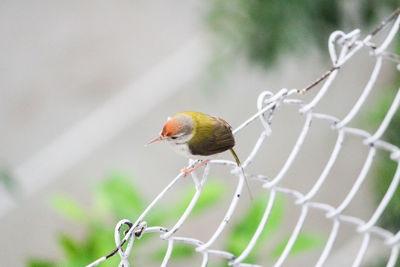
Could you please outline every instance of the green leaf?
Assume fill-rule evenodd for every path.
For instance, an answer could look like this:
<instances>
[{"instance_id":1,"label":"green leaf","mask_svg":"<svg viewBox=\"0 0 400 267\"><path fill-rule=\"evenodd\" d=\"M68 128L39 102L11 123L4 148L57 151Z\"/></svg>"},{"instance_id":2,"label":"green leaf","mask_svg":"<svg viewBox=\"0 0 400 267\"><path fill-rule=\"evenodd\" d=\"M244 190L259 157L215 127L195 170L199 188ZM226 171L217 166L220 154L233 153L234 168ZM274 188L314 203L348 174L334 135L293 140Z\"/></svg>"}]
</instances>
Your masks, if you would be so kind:
<instances>
[{"instance_id":1,"label":"green leaf","mask_svg":"<svg viewBox=\"0 0 400 267\"><path fill-rule=\"evenodd\" d=\"M192 211L191 215L195 215L205 210L219 202L224 195L226 191L225 190L225 185L221 182L217 180L211 179L206 183L200 196L195 206ZM183 191L181 199L173 206L173 208L169 214L170 218L180 217L189 204L193 197L195 193L195 188L191 187L184 192Z\"/></svg>"},{"instance_id":2,"label":"green leaf","mask_svg":"<svg viewBox=\"0 0 400 267\"><path fill-rule=\"evenodd\" d=\"M77 241L73 240L73 238L65 234L61 234L58 238L58 242L63 251L64 254L66 258L70 260L74 260L80 256L83 252L82 248Z\"/></svg>"},{"instance_id":3,"label":"green leaf","mask_svg":"<svg viewBox=\"0 0 400 267\"><path fill-rule=\"evenodd\" d=\"M87 258L85 266L90 262L107 254L115 248L114 233L114 227L100 222L91 226L83 248L82 257L84 254ZM119 258L117 255L116 257L112 257L107 260L108 266L118 266ZM141 242L138 242L134 245L137 246L141 244ZM127 246L125 244L124 248Z\"/></svg>"},{"instance_id":4,"label":"green leaf","mask_svg":"<svg viewBox=\"0 0 400 267\"><path fill-rule=\"evenodd\" d=\"M234 225L233 230L230 234L227 240L227 250L235 255L239 255L245 248L254 234L261 220L266 208L269 198L270 197L259 197L253 201L252 206L248 212ZM265 228L260 236L256 245L246 260L246 262L253 262L256 254L264 241L274 234L280 226L283 219L284 211L284 203L281 196L277 196Z\"/></svg>"},{"instance_id":5,"label":"green leaf","mask_svg":"<svg viewBox=\"0 0 400 267\"><path fill-rule=\"evenodd\" d=\"M119 173L112 173L109 177L102 181L98 187L96 191L96 205L103 213L106 212L115 214L119 218L133 218L138 217L139 213L143 211L145 205L145 201L139 192L136 188L132 180L123 175Z\"/></svg>"},{"instance_id":6,"label":"green leaf","mask_svg":"<svg viewBox=\"0 0 400 267\"><path fill-rule=\"evenodd\" d=\"M148 225L162 225L167 221L171 219L173 219L173 217L172 210L171 212L168 208L160 206L156 206L147 214L146 219Z\"/></svg>"},{"instance_id":7,"label":"green leaf","mask_svg":"<svg viewBox=\"0 0 400 267\"><path fill-rule=\"evenodd\" d=\"M326 242L326 238L323 236L319 234L311 233L300 233L297 238L290 252L289 256L306 252L314 249L321 248L324 244ZM272 255L273 258L277 258L281 255L284 250L289 239L289 236L283 241L273 250Z\"/></svg>"},{"instance_id":8,"label":"green leaf","mask_svg":"<svg viewBox=\"0 0 400 267\"><path fill-rule=\"evenodd\" d=\"M71 220L77 222L83 222L88 215L80 204L70 197L63 195L55 195L51 197L50 202L52 206L58 213Z\"/></svg>"},{"instance_id":9,"label":"green leaf","mask_svg":"<svg viewBox=\"0 0 400 267\"><path fill-rule=\"evenodd\" d=\"M54 262L45 260L43 259L29 259L27 262L27 266L30 267L57 267L57 266Z\"/></svg>"},{"instance_id":10,"label":"green leaf","mask_svg":"<svg viewBox=\"0 0 400 267\"><path fill-rule=\"evenodd\" d=\"M200 197L197 203L192 212L193 215L197 214L201 212L218 203L226 193L225 189L226 187L223 182L217 180L211 179L213 180L208 180L204 187Z\"/></svg>"}]
</instances>

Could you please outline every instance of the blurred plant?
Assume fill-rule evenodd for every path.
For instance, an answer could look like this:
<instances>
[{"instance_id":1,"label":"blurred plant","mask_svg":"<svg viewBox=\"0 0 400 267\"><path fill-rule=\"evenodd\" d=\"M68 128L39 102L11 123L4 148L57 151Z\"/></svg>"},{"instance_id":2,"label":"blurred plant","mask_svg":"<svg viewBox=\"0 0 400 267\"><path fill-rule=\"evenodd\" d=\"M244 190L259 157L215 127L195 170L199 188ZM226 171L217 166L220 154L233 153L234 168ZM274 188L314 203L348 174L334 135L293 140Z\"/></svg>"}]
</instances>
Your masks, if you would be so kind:
<instances>
[{"instance_id":1,"label":"blurred plant","mask_svg":"<svg viewBox=\"0 0 400 267\"><path fill-rule=\"evenodd\" d=\"M250 63L266 68L273 66L279 56L287 52L294 52L301 51L304 55L310 47L318 47L326 49L328 37L333 30L355 28L350 23L356 21L358 28L371 26L375 26L378 21L400 6L398 0L362 0L354 1L330 0L314 1L310 0L300 1L291 0L287 1L271 0L234 0L230 1L212 0L209 7L206 17L209 26L216 38L215 55L208 69L213 79L228 72L233 60L240 54L244 54ZM378 166L374 169L376 174L374 193L377 201L381 200L392 180L396 167L396 163L388 159L387 155L377 155ZM380 225L393 231L399 231L400 211L400 189L398 188L391 201L379 221ZM397 90L400 86L400 79L398 74L393 81L393 85L385 91L383 98L368 119L372 123L382 120ZM400 147L400 115L398 111L385 135L384 139ZM353 12L345 11L348 6L354 7ZM397 40L397 54L400 53L400 44ZM356 17L349 19L349 15ZM400 262L395 266L400 267Z\"/></svg>"},{"instance_id":2,"label":"blurred plant","mask_svg":"<svg viewBox=\"0 0 400 267\"><path fill-rule=\"evenodd\" d=\"M330 33L338 29L354 29L354 24L360 28L360 24L366 26L376 23L379 16L384 10L386 15L398 7L398 0L361 0L348 2L341 0L305 0L301 1L291 0L284 1L278 0L234 0L230 1L218 0L211 0L206 13L206 21L215 37L215 53L208 69L211 79L215 79L229 72L229 67L240 54L244 55L251 63L266 68L272 67L281 54L299 52L303 55L307 54L308 50L318 47L324 49L323 53L327 55L327 44Z\"/></svg>"},{"instance_id":3,"label":"blurred plant","mask_svg":"<svg viewBox=\"0 0 400 267\"><path fill-rule=\"evenodd\" d=\"M46 267L63 266L67 267L84 266L96 259L108 254L115 247L114 240L114 223L121 218L137 218L144 209L148 202L130 179L123 175L115 173L105 179L94 189L93 206L89 209L78 203L71 197L63 195L56 195L51 198L51 204L56 211L64 217L84 227L86 235L82 238L76 238L73 234L59 233L57 240L63 254L63 259L59 261L34 258L29 259L27 265L31 267ZM226 249L238 255L245 247L256 229L266 206L266 199L264 197L255 200L250 210L233 226L233 230L229 234L226 244ZM171 205L160 207L147 215L146 220L149 225L164 225L180 216L186 208L195 192L193 186L182 192L181 197ZM202 194L191 215L195 216L211 208L218 203L225 194L225 186L217 180L211 178L204 187ZM256 260L262 244L282 225L284 210L283 200L278 198L271 213L267 229L261 236L260 240L249 257L249 261ZM302 233L293 249L293 253L305 252L321 246L321 237ZM195 254L193 247L178 243L174 248L172 256L174 260L187 259ZM142 257L150 261L158 261L164 257L166 246L155 247ZM156 236L144 235L140 241L135 243L135 248L131 254L131 263L138 248ZM287 240L286 238L277 245L270 256L271 260L280 253ZM119 257L115 256L107 260L104 266L118 266Z\"/></svg>"},{"instance_id":4,"label":"blurred plant","mask_svg":"<svg viewBox=\"0 0 400 267\"><path fill-rule=\"evenodd\" d=\"M398 167L395 161L390 160L388 152L384 154L378 154L376 160L377 164L374 168L374 176L375 174L373 190L376 202L379 203L382 199L392 181L397 168ZM379 225L395 233L400 230L400 187L398 187L395 192L391 200L380 218L378 222ZM385 92L378 101L376 106L368 119L370 124L375 126L380 124L389 108L400 85L400 79L397 75L393 81L393 85L386 89ZM400 147L400 111L398 110L394 116L382 139L399 147ZM386 261L380 258L379 263L372 266L386 266ZM397 52L400 53L399 40L397 40L398 45ZM398 261L395 266L400 267L400 261Z\"/></svg>"},{"instance_id":5,"label":"blurred plant","mask_svg":"<svg viewBox=\"0 0 400 267\"><path fill-rule=\"evenodd\" d=\"M379 154L377 158L378 163L374 171L376 177L374 181L374 190L376 190L376 200L380 201L387 190L392 180L397 167L396 161L390 160L388 153L383 154ZM400 188L397 188L397 190L394 194L385 211L380 218L379 224L385 228L394 232L399 231L400 229L399 225L400 217ZM376 110L376 113L372 115L374 120L381 122L393 100L396 92L400 85L400 79L397 78L397 87L395 88L387 89L387 92L378 103L379 104ZM383 138L385 140L399 147L400 147L400 112L397 112L392 121Z\"/></svg>"},{"instance_id":6,"label":"blurred plant","mask_svg":"<svg viewBox=\"0 0 400 267\"><path fill-rule=\"evenodd\" d=\"M329 0L315 1L311 0L299 1L283 1L275 0L271 1L255 0L250 1L240 0L227 1L219 0L213 0L207 16L207 20L211 28L216 34L221 41L222 46L231 50L235 54L239 51L243 51L250 61L266 67L271 66L280 53L287 51L296 51L305 49L302 44L316 42L319 44L325 44L330 32L339 25L340 20L339 3L342 1L334 0Z\"/></svg>"},{"instance_id":7,"label":"blurred plant","mask_svg":"<svg viewBox=\"0 0 400 267\"><path fill-rule=\"evenodd\" d=\"M105 255L115 248L114 237L114 226L116 221L122 218L137 218L145 208L148 202L140 193L132 181L134 180L118 173L114 173L102 181L95 189L94 194L94 204L92 208L88 209L76 202L73 198L63 195L56 195L51 198L51 204L56 211L64 217L75 223L79 224L85 228L85 237L80 239L76 238L71 234L61 233L58 237L58 243L62 251L64 259L60 261L47 260L35 258L29 259L27 265L31 267L39 267L62 266L69 267L84 266L96 259ZM194 192L192 188L186 190L182 193L183 197L177 200L174 204L153 210L146 218L149 225L159 225L172 220L182 213L189 202ZM195 209L193 210L192 215L196 215L215 204L223 197L225 188L221 182L211 180L206 185ZM176 259L191 256L194 252L192 248L184 245L174 247L174 253L173 255ZM103 266L118 266L119 259L117 256L109 258ZM140 242L135 243L135 247L145 243L152 238L145 235ZM148 254L149 259L154 255ZM164 247L157 250L162 251Z\"/></svg>"},{"instance_id":8,"label":"blurred plant","mask_svg":"<svg viewBox=\"0 0 400 267\"><path fill-rule=\"evenodd\" d=\"M252 206L246 214L234 225L226 243L226 249L237 256L244 250L258 227L268 202L268 195L259 197L253 201ZM276 244L274 246L269 254L265 254L265 250L261 250L261 249L265 243L277 233L284 224L284 200L279 194L276 199L268 220L265 229L260 236L258 241L246 260L246 262L255 263L260 262L260 258L264 256L264 260L272 262L278 258L282 253L289 239L289 234ZM290 253L292 255L300 254L315 249L321 248L323 245L326 239L322 234L310 233L302 231L299 235Z\"/></svg>"},{"instance_id":9,"label":"blurred plant","mask_svg":"<svg viewBox=\"0 0 400 267\"><path fill-rule=\"evenodd\" d=\"M395 161L390 160L388 153L383 154L378 154L376 161L377 163L374 168L374 184L373 189L376 202L379 203L382 199L393 179L397 166ZM373 111L368 114L367 122L371 127L375 127L381 123L387 112L400 86L400 78L398 75L394 75L390 85L383 91L381 97L377 101ZM379 225L395 233L395 232L400 231L399 220L400 222L400 189L398 186L391 200L380 218L378 222ZM394 116L382 139L399 147L400 147L400 110L398 110ZM368 3L370 11L365 14L376 13L372 9L379 9L379 5L380 1L376 0L369 0ZM386 266L386 259L379 259L372 266ZM396 41L395 53L400 54L400 37L398 37ZM386 1L387 4L395 6L397 1ZM400 267L400 261L398 260L395 266Z\"/></svg>"}]
</instances>

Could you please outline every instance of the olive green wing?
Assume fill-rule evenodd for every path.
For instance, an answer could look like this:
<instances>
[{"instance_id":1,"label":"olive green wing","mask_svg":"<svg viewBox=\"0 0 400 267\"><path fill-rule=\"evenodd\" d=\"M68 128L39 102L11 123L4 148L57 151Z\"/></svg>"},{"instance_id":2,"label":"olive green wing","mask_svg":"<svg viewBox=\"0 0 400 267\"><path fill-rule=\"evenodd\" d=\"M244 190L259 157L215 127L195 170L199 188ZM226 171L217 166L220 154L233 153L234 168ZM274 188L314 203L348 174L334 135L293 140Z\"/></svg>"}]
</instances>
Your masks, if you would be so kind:
<instances>
[{"instance_id":1,"label":"olive green wing","mask_svg":"<svg viewBox=\"0 0 400 267\"><path fill-rule=\"evenodd\" d=\"M235 144L234 136L233 136L230 125L225 121L219 118L208 116L207 123L202 122L197 124L196 131L191 139L188 144L192 154L197 155L201 155L206 156L215 154L220 153L229 149L233 147Z\"/></svg>"}]
</instances>

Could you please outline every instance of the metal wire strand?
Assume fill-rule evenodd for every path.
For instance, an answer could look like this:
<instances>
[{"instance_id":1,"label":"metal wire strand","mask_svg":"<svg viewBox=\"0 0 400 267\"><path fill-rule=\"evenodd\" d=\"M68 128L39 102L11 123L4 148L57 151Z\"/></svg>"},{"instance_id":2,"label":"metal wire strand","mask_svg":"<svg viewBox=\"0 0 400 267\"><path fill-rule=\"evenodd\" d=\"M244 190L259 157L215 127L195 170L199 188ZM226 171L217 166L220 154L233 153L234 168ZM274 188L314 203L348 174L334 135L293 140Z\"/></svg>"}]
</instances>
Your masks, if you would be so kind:
<instances>
[{"instance_id":1,"label":"metal wire strand","mask_svg":"<svg viewBox=\"0 0 400 267\"><path fill-rule=\"evenodd\" d=\"M283 105L297 105L304 124L299 136L286 161L276 175L270 179L261 174L245 173L248 178L260 183L268 195L268 204L256 230L243 251L238 255L234 255L228 251L212 249L212 247L222 234L235 211L243 186L243 175L237 171L235 162L225 160L213 160L205 167L201 181L194 172L192 176L196 192L186 209L170 230L162 226L147 226L145 219L148 213L165 195L173 187L182 179L182 174L177 175L156 197L133 223L125 219L118 222L115 231L116 248L107 255L87 265L87 267L94 267L117 254L122 258L119 266L129 267L128 257L130 252L134 247L134 240L148 233L161 233L161 239L166 240L167 249L161 265L166 267L170 259L176 243L184 243L193 247L196 252L201 253L202 259L198 266L207 266L210 256L219 257L228 260L229 266L259 267L263 265L245 263L246 258L255 246L263 230L268 229L268 222L277 194L287 195L297 205L301 208L301 213L284 249L274 266L282 266L294 245L311 209L324 213L327 220L331 220L332 228L329 237L321 254L314 266L323 266L331 252L342 224L355 225L355 233L363 237L360 247L354 258L352 266L360 266L372 236L380 238L382 244L389 247L391 252L386 266L394 266L398 258L400 242L400 232L393 233L376 225L398 186L400 179L400 148L381 139L400 104L400 89L391 104L385 117L374 134L361 129L348 127L353 118L358 114L376 83L383 61L399 64L400 57L390 51L386 51L398 32L400 23L400 8L398 8L376 28L362 39L360 30L356 29L347 34L341 31L336 31L331 34L328 45L331 62L333 67L318 79L302 89L282 89L275 93L268 91L260 93L257 102L257 112L235 129L234 134L243 130L258 119L263 129L242 166L244 170L253 162L264 142L271 135L274 116ZM191 213L201 195L213 165L223 166L238 178L236 189L224 217L207 241L198 240L191 237L176 237L179 230ZM311 127L311 122L316 120L328 122L331 129L337 132L337 140L330 157L321 174L309 192L304 194L296 190L279 186L298 155ZM351 109L342 119L328 114L317 113L313 111L329 90L332 84L340 73L341 67L364 47L371 49L370 56L375 58L375 66L360 96ZM363 140L362 144L368 147L369 151L361 170L349 192L336 208L326 203L313 202L314 196L320 191L341 151L346 136L354 136ZM378 150L390 152L390 159L397 163L397 170L385 195L369 220L365 221L343 213L352 202L369 172ZM325 80L321 88L310 102L306 103L298 98ZM373 37L389 24L394 21L386 36L380 44L373 43ZM124 237L120 240L120 229L125 224L129 228L123 233ZM194 166L198 161L190 161L188 167ZM123 247L127 243L125 251Z\"/></svg>"}]
</instances>

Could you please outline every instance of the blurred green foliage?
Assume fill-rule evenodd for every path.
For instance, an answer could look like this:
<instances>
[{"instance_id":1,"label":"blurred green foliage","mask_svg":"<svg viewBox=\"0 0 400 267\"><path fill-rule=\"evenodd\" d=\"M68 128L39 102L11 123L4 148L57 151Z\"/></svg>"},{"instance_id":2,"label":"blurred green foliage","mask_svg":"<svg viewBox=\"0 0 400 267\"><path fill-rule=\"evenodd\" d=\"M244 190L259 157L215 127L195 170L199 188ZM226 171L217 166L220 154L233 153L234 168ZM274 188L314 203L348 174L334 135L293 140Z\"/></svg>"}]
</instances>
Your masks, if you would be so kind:
<instances>
[{"instance_id":1,"label":"blurred green foliage","mask_svg":"<svg viewBox=\"0 0 400 267\"><path fill-rule=\"evenodd\" d=\"M208 70L213 79L228 71L232 61L238 58L238 54L243 54L250 62L265 68L271 67L282 54L295 52L305 56L309 50L318 47L323 49L323 53L327 54L327 44L330 33L338 29L346 30L360 27L360 23L366 27L377 24L379 19L386 16L399 5L398 0L355 0L350 2L342 0L305 0L301 1L293 0L233 0L229 1L219 0L211 0L206 15L206 20L215 37L215 54ZM349 6L354 10L348 10Z\"/></svg>"},{"instance_id":2,"label":"blurred green foliage","mask_svg":"<svg viewBox=\"0 0 400 267\"><path fill-rule=\"evenodd\" d=\"M377 159L377 163L374 169L375 178L374 181L374 195L377 203L381 201L392 181L397 168L398 167L396 162L390 159L389 153L382 154L378 154ZM388 205L378 221L379 225L395 233L400 230L400 187L398 187ZM382 121L391 104L400 85L400 79L397 75L393 82L393 87L387 88L378 103L375 109L371 114L370 118L370 122L376 126ZM382 139L400 147L400 111L398 110L392 120ZM386 260L382 259L379 259L377 264L371 266L386 266ZM400 267L400 260L398 260L395 266ZM400 48L396 50L400 53Z\"/></svg>"},{"instance_id":3,"label":"blurred green foliage","mask_svg":"<svg viewBox=\"0 0 400 267\"><path fill-rule=\"evenodd\" d=\"M137 218L144 209L148 205L149 201L142 196L137 188L134 184L132 179L118 173L114 173L105 178L95 189L93 193L93 207L87 208L76 202L73 198L63 195L56 195L51 198L51 205L58 213L67 219L82 226L85 230L86 235L82 238L75 238L73 234L59 233L57 240L63 254L63 260L59 261L47 260L35 258L29 259L27 265L31 267L63 266L67 267L84 266L96 259L105 255L115 248L114 235L114 226L116 221L122 218ZM171 205L157 208L146 217L146 221L151 225L159 225L175 219L182 214L194 193L193 188L188 188L182 193L183 197ZM222 183L215 180L210 180L204 188L201 196L198 201L198 207L193 210L191 215L195 216L211 206L219 202L224 194L224 187ZM194 252L193 248L183 245L178 244L174 249L174 258L183 258L191 256ZM118 266L119 259L117 256L108 259L104 266ZM152 238L145 236L139 242L135 243L135 247L145 243ZM154 250L161 255L165 248L161 247ZM159 259L157 257L153 258L154 255L150 253L147 257L151 260Z\"/></svg>"},{"instance_id":4,"label":"blurred green foliage","mask_svg":"<svg viewBox=\"0 0 400 267\"><path fill-rule=\"evenodd\" d=\"M268 195L260 199L260 197L254 200L251 207L241 220L234 225L232 233L227 240L227 250L238 256L245 248L248 242L255 232L261 220L268 201ZM276 232L283 222L284 210L284 205L283 200L279 195L276 199L266 226L266 229L262 233L257 244L249 255L247 260L251 262L256 262L256 255L260 248L263 242Z\"/></svg>"},{"instance_id":5,"label":"blurred green foliage","mask_svg":"<svg viewBox=\"0 0 400 267\"><path fill-rule=\"evenodd\" d=\"M393 179L397 166L396 162L390 159L389 153L382 153L377 155L376 164L373 169L375 177L373 191L376 203L380 203L388 188ZM391 83L384 91L379 100L378 98L376 104L373 108L373 111L368 114L367 123L372 127L376 128L382 121L390 107L400 85L400 77L396 74ZM395 233L400 230L400 188L398 187L388 205L378 221L379 225ZM400 110L397 110L388 128L382 138L382 139L399 147L400 147ZM398 1L375 1L369 0L366 9L370 10L365 14L368 15L373 14L375 9L379 9L379 5L383 3L394 7L399 4ZM379 258L376 263L370 266L382 267L387 265L387 259ZM398 37L395 41L395 51L398 55L400 52L400 38ZM398 260L395 266L400 267L400 261Z\"/></svg>"},{"instance_id":6,"label":"blurred green foliage","mask_svg":"<svg viewBox=\"0 0 400 267\"><path fill-rule=\"evenodd\" d=\"M376 190L376 201L380 202L387 190L392 180L397 167L397 163L389 158L389 153L383 153L377 155L377 163L374 172L376 177L374 180L374 190ZM400 188L398 188L392 199L380 219L379 224L389 230L395 232L400 230ZM397 87L387 88L386 92L378 102L377 108L375 110L371 115L370 119L377 122L375 126L379 124L383 119L393 100L398 88L400 88L400 79L396 78ZM383 140L387 141L399 147L400 147L400 112L398 111L392 120L389 127L383 137Z\"/></svg>"},{"instance_id":7,"label":"blurred green foliage","mask_svg":"<svg viewBox=\"0 0 400 267\"><path fill-rule=\"evenodd\" d=\"M329 36L332 31L337 29L370 28L376 26L383 19L400 6L399 0L356 0L352 1L336 0L328 0L316 1L308 0L300 1L290 0L286 1L274 0L234 0L230 1L218 0L211 0L207 18L208 23L217 40L214 58L210 65L209 71L214 78L229 71L229 67L238 54L244 54L250 63L267 68L274 65L275 61L283 54L290 52L308 53L307 49L318 47L326 49ZM381 200L391 182L397 166L395 162L391 161L387 155L378 155L378 163L374 170L376 175L374 193L377 203ZM382 98L368 118L369 122L376 126L383 118L391 103L397 90L400 86L400 78L398 74L393 81L393 85L384 92ZM400 219L400 189L398 188L391 201L380 219L379 224L392 231L398 231ZM400 147L400 115L398 111L383 139ZM397 54L400 53L399 43L397 39ZM346 7L352 7L355 12L349 12ZM356 21L357 25L348 25ZM400 266L399 262L396 266Z\"/></svg>"},{"instance_id":8,"label":"blurred green foliage","mask_svg":"<svg viewBox=\"0 0 400 267\"><path fill-rule=\"evenodd\" d=\"M319 234L308 232L301 232L298 236L294 244L290 253L292 254L292 255L301 253L305 251L310 250L321 248L326 242L326 238L323 236ZM272 252L272 256L277 259L283 252L289 239L289 236L281 242Z\"/></svg>"},{"instance_id":9,"label":"blurred green foliage","mask_svg":"<svg viewBox=\"0 0 400 267\"><path fill-rule=\"evenodd\" d=\"M281 195L277 196L265 227L252 251L246 259L246 262L257 264L262 256L264 260L266 260L272 263L281 255L289 239L288 235L277 243L271 241L271 238L277 235L284 223L284 215L285 211L284 200ZM256 198L253 202L251 207L238 222L235 223L231 232L227 239L226 245L226 249L235 255L239 255L246 247L250 239L251 239L260 223L269 200L268 193L267 195ZM294 255L304 253L316 249L321 248L327 239L322 234L310 233L304 231L300 232L294 245L289 255L293 256ZM266 255L265 250L262 246L269 242L265 241L273 242L272 252Z\"/></svg>"},{"instance_id":10,"label":"blurred green foliage","mask_svg":"<svg viewBox=\"0 0 400 267\"><path fill-rule=\"evenodd\" d=\"M367 23L375 22L379 17L382 19L397 8L399 7L399 1L397 0L362 0L360 1L361 15L362 22Z\"/></svg>"},{"instance_id":11,"label":"blurred green foliage","mask_svg":"<svg viewBox=\"0 0 400 267\"><path fill-rule=\"evenodd\" d=\"M51 204L55 211L68 220L77 224L84 229L84 236L77 238L74 233L58 233L57 241L63 255L63 260L49 260L33 257L26 262L28 267L49 267L59 266L68 267L83 266L107 254L115 248L114 237L114 228L115 222L123 218L137 218L147 205L149 201L143 197L132 179L118 173L113 173L100 182L95 188L93 194L93 205L89 208L82 205L71 197L64 195L56 195L51 198ZM225 244L225 249L237 255L245 248L255 231L261 219L267 204L268 198L264 196L261 198L255 199L250 209L234 224ZM154 212L150 212L146 218L148 225L164 225L175 222L182 214L190 202L195 192L193 186L182 191L180 198L170 205L159 206ZM218 204L226 193L225 186L222 182L214 179L209 179L205 186L201 195L189 218L190 219ZM247 261L254 262L261 253L260 249L267 239L277 232L282 225L284 214L284 203L282 198L278 197L272 210L266 229L262 234L256 246ZM298 242L293 249L293 253L302 253L321 246L320 239L312 239L311 235L300 233ZM194 247L183 244L175 244L172 256L173 260L188 259L195 254ZM160 262L165 254L166 246L160 245L140 256L149 262ZM158 238L157 234L143 236L140 241L135 242L135 247L131 254L130 261L135 264L134 255L138 248L147 244L150 239ZM118 266L119 257L115 256L107 260L102 266ZM275 254L271 253L270 258L272 261L280 249L286 244L287 239L283 239L276 247Z\"/></svg>"},{"instance_id":12,"label":"blurred green foliage","mask_svg":"<svg viewBox=\"0 0 400 267\"><path fill-rule=\"evenodd\" d=\"M291 51L300 51L305 49L305 45L311 43L325 44L329 36L329 32L337 28L340 22L340 18L339 5L341 1L335 0L323 0L319 1L309 0L300 1L292 0L287 1L273 0L253 0L249 1L243 0L234 0L230 1L218 0L212 0L210 9L206 16L211 29L215 32L223 47L231 49L233 56L239 51L244 52L249 59L253 62L266 67L272 66L275 60L282 52Z\"/></svg>"}]
</instances>

